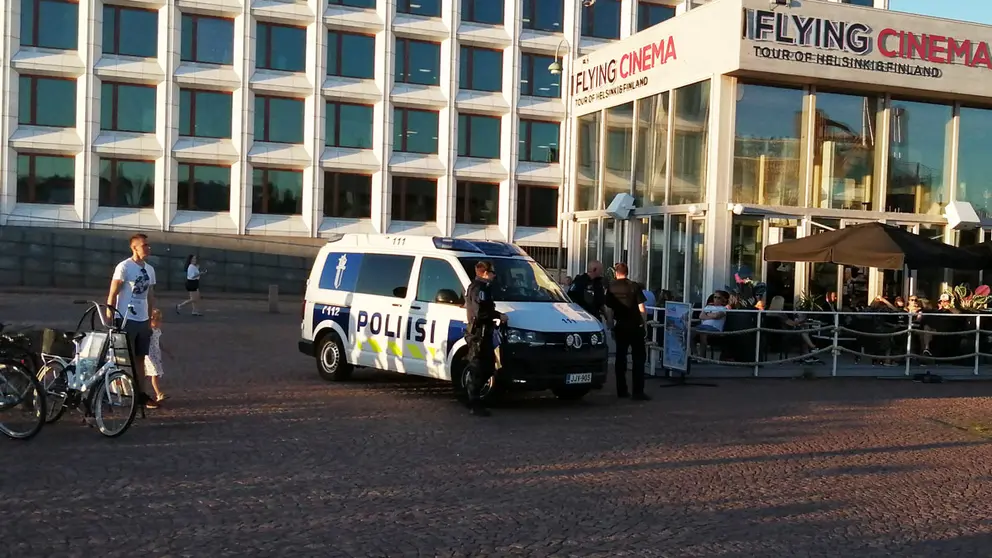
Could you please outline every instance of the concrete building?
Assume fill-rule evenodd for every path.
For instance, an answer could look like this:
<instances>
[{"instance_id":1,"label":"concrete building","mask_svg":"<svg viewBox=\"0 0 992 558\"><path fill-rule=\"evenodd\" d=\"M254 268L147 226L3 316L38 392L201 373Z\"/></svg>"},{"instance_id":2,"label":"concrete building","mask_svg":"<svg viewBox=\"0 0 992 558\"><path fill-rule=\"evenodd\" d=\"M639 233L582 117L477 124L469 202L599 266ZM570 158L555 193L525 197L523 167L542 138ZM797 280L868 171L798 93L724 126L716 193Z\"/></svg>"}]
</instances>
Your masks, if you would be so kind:
<instances>
[{"instance_id":1,"label":"concrete building","mask_svg":"<svg viewBox=\"0 0 992 558\"><path fill-rule=\"evenodd\" d=\"M979 283L980 275L947 270L919 271L914 294L904 272L762 261L762 250L770 244L862 222L883 221L960 247L992 239L992 159L988 148L992 125L992 56L989 26L820 1L716 0L579 59L571 73L574 132L570 137L574 178L567 187L572 270L588 259L631 262L634 274L653 290L668 289L678 298L700 304L714 290L733 285L735 275L768 283L770 294L792 299L804 293L823 295L834 290L854 305L870 302L876 295L921 294L933 299L946 284ZM606 211L619 193L633 197L633 210Z\"/></svg>"},{"instance_id":2,"label":"concrete building","mask_svg":"<svg viewBox=\"0 0 992 558\"><path fill-rule=\"evenodd\" d=\"M558 191L564 175L557 159L565 110L557 76L547 71L556 53L588 52L671 17L684 8L669 0L601 0L586 8L581 0L119 0L9 0L0 14L0 115L0 225L250 235L317 237L333 232L398 232L509 239L530 247L557 247Z\"/></svg>"}]
</instances>

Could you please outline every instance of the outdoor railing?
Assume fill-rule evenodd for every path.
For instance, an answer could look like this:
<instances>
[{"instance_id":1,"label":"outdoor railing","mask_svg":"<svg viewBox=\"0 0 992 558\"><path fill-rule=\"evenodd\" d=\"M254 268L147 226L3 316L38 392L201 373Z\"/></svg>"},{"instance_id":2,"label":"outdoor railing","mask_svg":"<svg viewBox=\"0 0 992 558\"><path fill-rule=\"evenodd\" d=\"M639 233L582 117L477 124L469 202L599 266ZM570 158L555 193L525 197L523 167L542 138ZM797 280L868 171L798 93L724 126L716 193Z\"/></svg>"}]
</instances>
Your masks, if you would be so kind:
<instances>
[{"instance_id":1,"label":"outdoor railing","mask_svg":"<svg viewBox=\"0 0 992 558\"><path fill-rule=\"evenodd\" d=\"M696 374L718 367L750 368L754 377L762 376L762 368L793 363L805 366L830 364L832 376L857 375L862 359L887 368L901 367L903 375L912 376L914 364L924 366L951 365L955 368L941 368L941 372L980 375L983 369L992 375L992 313L924 313L920 315L896 312L851 312L728 310L724 331L697 331L699 309L693 309L692 340L689 347ZM663 376L662 355L664 328L664 308L649 307L648 338L650 373ZM698 334L704 334L712 350L704 354L697 354Z\"/></svg>"}]
</instances>

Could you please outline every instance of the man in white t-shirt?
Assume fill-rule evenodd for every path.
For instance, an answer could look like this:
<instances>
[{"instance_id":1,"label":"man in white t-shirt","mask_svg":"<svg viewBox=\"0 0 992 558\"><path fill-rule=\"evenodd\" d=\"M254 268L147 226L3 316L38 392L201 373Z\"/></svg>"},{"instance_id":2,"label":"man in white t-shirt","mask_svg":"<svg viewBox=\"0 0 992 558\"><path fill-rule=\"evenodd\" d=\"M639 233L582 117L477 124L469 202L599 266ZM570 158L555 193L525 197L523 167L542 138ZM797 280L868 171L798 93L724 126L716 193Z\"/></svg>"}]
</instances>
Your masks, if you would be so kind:
<instances>
[{"instance_id":1,"label":"man in white t-shirt","mask_svg":"<svg viewBox=\"0 0 992 558\"><path fill-rule=\"evenodd\" d=\"M145 259L151 254L147 236L139 233L130 238L131 257L119 263L114 271L106 304L117 308L119 312L128 318L124 330L130 341L135 362L133 364L139 385L137 387L147 408L157 408L157 404L145 394L141 384L145 374L144 368L145 358L148 354L151 339L150 312L155 308L154 287L156 280L155 270ZM134 311L128 311L129 305Z\"/></svg>"}]
</instances>

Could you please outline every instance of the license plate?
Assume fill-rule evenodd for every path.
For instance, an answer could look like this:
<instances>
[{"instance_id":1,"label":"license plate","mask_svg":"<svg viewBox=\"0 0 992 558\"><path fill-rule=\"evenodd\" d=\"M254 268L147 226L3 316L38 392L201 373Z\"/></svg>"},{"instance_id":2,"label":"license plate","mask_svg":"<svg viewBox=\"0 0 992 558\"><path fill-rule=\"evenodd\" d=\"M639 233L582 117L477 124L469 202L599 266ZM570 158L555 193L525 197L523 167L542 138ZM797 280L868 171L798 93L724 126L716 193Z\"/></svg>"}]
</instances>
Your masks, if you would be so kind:
<instances>
[{"instance_id":1,"label":"license plate","mask_svg":"<svg viewBox=\"0 0 992 558\"><path fill-rule=\"evenodd\" d=\"M592 379L592 373L581 373L579 374L568 374L566 378L566 384L584 384L591 383Z\"/></svg>"}]
</instances>

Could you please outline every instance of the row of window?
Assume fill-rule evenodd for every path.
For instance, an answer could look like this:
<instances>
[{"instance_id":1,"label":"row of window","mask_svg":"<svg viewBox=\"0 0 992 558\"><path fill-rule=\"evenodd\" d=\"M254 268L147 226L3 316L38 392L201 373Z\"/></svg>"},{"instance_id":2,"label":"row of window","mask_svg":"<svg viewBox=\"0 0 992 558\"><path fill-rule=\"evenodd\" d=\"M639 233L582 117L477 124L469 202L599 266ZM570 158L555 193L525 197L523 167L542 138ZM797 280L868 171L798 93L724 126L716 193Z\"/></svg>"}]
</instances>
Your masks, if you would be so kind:
<instances>
[{"instance_id":1,"label":"row of window","mask_svg":"<svg viewBox=\"0 0 992 558\"><path fill-rule=\"evenodd\" d=\"M22 154L17 157L17 203L73 204L75 192L75 163L73 157ZM100 158L100 181L98 203L102 207L150 208L154 205L155 162ZM231 189L231 167L180 163L178 167L178 187L177 206L179 210L221 212L230 211ZM252 177L252 212L258 214L292 215L302 213L303 171L255 168ZM324 173L324 216L339 218L371 218L372 176L329 171ZM392 177L392 219L404 221L437 221L437 179L407 177ZM457 181L455 221L461 224L496 224L499 217L499 184ZM558 188L534 185L517 184L517 217L519 226L544 227L557 226Z\"/></svg>"},{"instance_id":2,"label":"row of window","mask_svg":"<svg viewBox=\"0 0 992 558\"><path fill-rule=\"evenodd\" d=\"M78 0L23 0L21 16L21 44L25 46L71 50L78 49ZM158 53L158 11L105 4L103 11L103 53L143 57L156 57ZM182 60L231 65L233 57L233 19L187 14L182 14ZM259 68L295 70L305 61L305 28L292 26L258 23L256 35ZM590 37L616 39L620 37L620 1L603 1L586 8L582 21L582 35ZM558 32L562 30L563 0L523 0L522 25L524 29ZM504 2L497 0L462 0L461 21L498 25L504 24ZM637 24L638 31L674 17L675 8L642 2L638 7ZM441 0L397 0L397 10L402 13L432 17L441 17ZM374 7L374 0L331 0L331 3L359 7Z\"/></svg>"},{"instance_id":3,"label":"row of window","mask_svg":"<svg viewBox=\"0 0 992 558\"><path fill-rule=\"evenodd\" d=\"M56 127L72 127L76 126L75 81L33 76L20 76L19 124ZM103 82L101 92L101 130L147 133L155 132L156 106L156 87ZM232 94L212 91L180 89L179 132L181 136L227 138L232 136ZM257 141L280 143L303 143L305 102L300 99L256 95L254 107L254 134ZM373 106L329 101L326 105L325 130L325 146L370 149L372 144ZM404 108L394 108L394 151L420 153L438 153L439 112ZM460 113L458 129L458 156L499 159L501 130L500 118ZM521 119L519 126L519 161L552 163L558 161L559 123Z\"/></svg>"}]
</instances>

